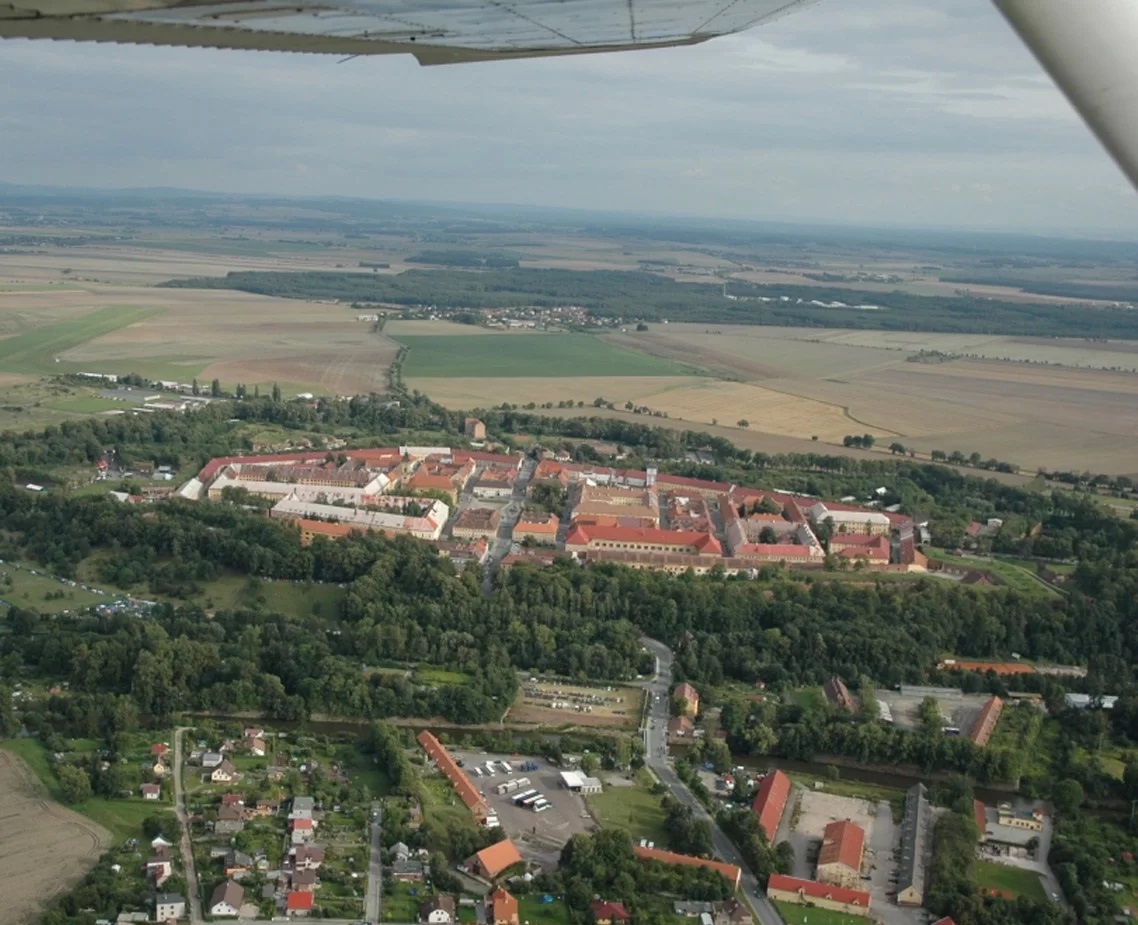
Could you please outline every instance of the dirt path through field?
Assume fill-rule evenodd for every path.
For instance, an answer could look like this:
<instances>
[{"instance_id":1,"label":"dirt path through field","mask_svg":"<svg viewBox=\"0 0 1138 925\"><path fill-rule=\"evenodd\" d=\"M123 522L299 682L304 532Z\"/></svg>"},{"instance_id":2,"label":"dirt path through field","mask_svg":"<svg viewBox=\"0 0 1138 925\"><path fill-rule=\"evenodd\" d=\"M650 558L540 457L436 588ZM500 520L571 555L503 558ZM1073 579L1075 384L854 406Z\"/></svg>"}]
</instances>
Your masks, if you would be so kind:
<instances>
[{"instance_id":1,"label":"dirt path through field","mask_svg":"<svg viewBox=\"0 0 1138 925\"><path fill-rule=\"evenodd\" d=\"M16 925L30 917L45 900L72 887L111 845L111 833L82 816L50 800L41 782L21 758L0 749L0 867L5 873L4 902L0 904L0 925Z\"/></svg>"}]
</instances>

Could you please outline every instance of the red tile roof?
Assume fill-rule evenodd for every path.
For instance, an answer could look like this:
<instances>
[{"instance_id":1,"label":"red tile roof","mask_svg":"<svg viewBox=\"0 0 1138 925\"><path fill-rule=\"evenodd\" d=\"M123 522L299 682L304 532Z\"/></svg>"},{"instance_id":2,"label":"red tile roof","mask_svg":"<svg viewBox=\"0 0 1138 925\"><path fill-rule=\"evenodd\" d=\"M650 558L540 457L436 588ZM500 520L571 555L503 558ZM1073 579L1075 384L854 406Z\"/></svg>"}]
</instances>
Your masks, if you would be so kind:
<instances>
[{"instance_id":1,"label":"red tile roof","mask_svg":"<svg viewBox=\"0 0 1138 925\"><path fill-rule=\"evenodd\" d=\"M824 830L823 839L817 862L819 867L830 864L838 863L859 873L864 845L865 833L860 827L847 820L829 823Z\"/></svg>"},{"instance_id":2,"label":"red tile roof","mask_svg":"<svg viewBox=\"0 0 1138 925\"><path fill-rule=\"evenodd\" d=\"M716 871L726 878L737 889L741 879L741 869L734 865L714 860L701 858L653 848L634 846L633 851L634 855L642 860L650 860L671 865L677 865L705 867Z\"/></svg>"},{"instance_id":3,"label":"red tile roof","mask_svg":"<svg viewBox=\"0 0 1138 925\"><path fill-rule=\"evenodd\" d=\"M286 903L286 907L288 911L312 911L314 904L314 894L310 892L296 891L288 892Z\"/></svg>"},{"instance_id":4,"label":"red tile roof","mask_svg":"<svg viewBox=\"0 0 1138 925\"><path fill-rule=\"evenodd\" d=\"M1003 707L1003 700L997 696L991 696L983 707L970 732L969 737L973 743L981 747L986 746L998 723Z\"/></svg>"},{"instance_id":5,"label":"red tile roof","mask_svg":"<svg viewBox=\"0 0 1138 925\"><path fill-rule=\"evenodd\" d=\"M418 741L443 774L448 778L459 797L478 819L484 818L488 811L487 804L473 784L440 742L429 732L423 729L417 738Z\"/></svg>"},{"instance_id":6,"label":"red tile roof","mask_svg":"<svg viewBox=\"0 0 1138 925\"><path fill-rule=\"evenodd\" d=\"M984 803L979 800L973 800L973 807L974 821L978 831L979 836L982 837L986 834L987 827L986 810Z\"/></svg>"},{"instance_id":7,"label":"red tile roof","mask_svg":"<svg viewBox=\"0 0 1138 925\"><path fill-rule=\"evenodd\" d=\"M591 910L595 920L611 920L615 922L626 922L630 920L630 914L622 902L615 902L594 900L591 904Z\"/></svg>"},{"instance_id":8,"label":"red tile roof","mask_svg":"<svg viewBox=\"0 0 1138 925\"><path fill-rule=\"evenodd\" d=\"M309 819L294 819L291 822L293 830L303 830L312 829L314 826L313 820Z\"/></svg>"},{"instance_id":9,"label":"red tile roof","mask_svg":"<svg viewBox=\"0 0 1138 925\"><path fill-rule=\"evenodd\" d=\"M683 682L677 686L673 694L674 698L686 700L690 706L694 706L698 704L700 697L699 693L689 682Z\"/></svg>"},{"instance_id":10,"label":"red tile roof","mask_svg":"<svg viewBox=\"0 0 1138 925\"><path fill-rule=\"evenodd\" d=\"M760 826L763 830L769 843L773 844L778 827L791 791L791 780L782 770L774 770L766 775L760 786L753 803L753 810L758 815Z\"/></svg>"},{"instance_id":11,"label":"red tile roof","mask_svg":"<svg viewBox=\"0 0 1138 925\"><path fill-rule=\"evenodd\" d=\"M566 541L566 545L586 545L595 540L614 542L647 544L697 548L702 554L715 555L722 555L722 547L716 539L709 534L691 531L674 531L652 528L589 526L587 530L578 523L574 523L570 528Z\"/></svg>"},{"instance_id":12,"label":"red tile roof","mask_svg":"<svg viewBox=\"0 0 1138 925\"><path fill-rule=\"evenodd\" d=\"M516 922L518 918L518 904L517 899L504 889L498 888L490 895L490 904L491 912L490 923L496 923L506 921Z\"/></svg>"},{"instance_id":13,"label":"red tile roof","mask_svg":"<svg viewBox=\"0 0 1138 925\"><path fill-rule=\"evenodd\" d=\"M870 904L870 896L868 892L823 884L810 880L801 879L779 874L772 874L768 882L768 893L772 890L788 893L800 893L808 898L827 899L839 903L855 905L868 908Z\"/></svg>"},{"instance_id":14,"label":"red tile roof","mask_svg":"<svg viewBox=\"0 0 1138 925\"><path fill-rule=\"evenodd\" d=\"M479 867L491 878L496 877L502 872L513 865L521 863L523 859L512 841L507 839L488 847L476 853L471 860L476 860Z\"/></svg>"}]
</instances>

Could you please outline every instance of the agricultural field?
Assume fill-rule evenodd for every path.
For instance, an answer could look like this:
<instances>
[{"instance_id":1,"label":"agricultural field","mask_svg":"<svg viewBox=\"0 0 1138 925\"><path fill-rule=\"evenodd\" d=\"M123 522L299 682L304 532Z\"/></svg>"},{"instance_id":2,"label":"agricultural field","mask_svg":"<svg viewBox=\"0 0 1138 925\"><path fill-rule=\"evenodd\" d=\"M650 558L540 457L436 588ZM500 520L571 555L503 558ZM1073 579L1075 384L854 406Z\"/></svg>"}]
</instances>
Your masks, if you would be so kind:
<instances>
[{"instance_id":1,"label":"agricultural field","mask_svg":"<svg viewBox=\"0 0 1138 925\"><path fill-rule=\"evenodd\" d=\"M670 375L683 375L694 370L673 361L649 356L619 347L587 334L517 334L450 335L398 335L399 342L409 348L403 372L406 379L493 376L505 378L526 377L602 377Z\"/></svg>"},{"instance_id":2,"label":"agricultural field","mask_svg":"<svg viewBox=\"0 0 1138 925\"><path fill-rule=\"evenodd\" d=\"M387 368L399 345L356 319L356 313L346 307L215 290L149 289L88 283L82 289L0 292L0 336L0 368L8 381L0 381L0 405L32 404L17 394L7 395L5 387L50 375L73 372L136 372L149 378L187 382L196 377L206 383L217 377L227 388L240 383L268 388L276 381L286 391L312 391L325 394L352 394L385 389ZM72 415L106 409L72 404L57 409Z\"/></svg>"},{"instance_id":3,"label":"agricultural field","mask_svg":"<svg viewBox=\"0 0 1138 925\"><path fill-rule=\"evenodd\" d=\"M714 381L637 397L637 403L687 421L715 422L729 427L746 418L750 431L802 438L805 422L818 421L807 433L828 444L846 433L871 433L878 437L879 452L895 439L926 459L931 450L974 452L1029 468L1082 469L1113 474L1134 474L1138 437L1132 410L1138 391L1138 345L1121 342L1088 343L1084 341L971 335L673 324L652 326L649 332L605 336L613 344L688 363L739 382ZM939 362L908 362L922 350L959 356ZM606 395L619 406L620 395ZM781 403L764 392L778 393Z\"/></svg>"},{"instance_id":4,"label":"agricultural field","mask_svg":"<svg viewBox=\"0 0 1138 925\"><path fill-rule=\"evenodd\" d=\"M112 843L110 833L104 828L53 801L28 764L8 744L0 751L0 855L3 859L7 881L4 890L4 903L0 905L0 925L14 925L32 918L41 902L76 883Z\"/></svg>"},{"instance_id":5,"label":"agricultural field","mask_svg":"<svg viewBox=\"0 0 1138 925\"><path fill-rule=\"evenodd\" d=\"M1035 901L1044 901L1047 897L1039 874L1032 871L986 861L977 861L975 867L977 884L981 889L996 890L1014 897L1022 896Z\"/></svg>"},{"instance_id":6,"label":"agricultural field","mask_svg":"<svg viewBox=\"0 0 1138 925\"><path fill-rule=\"evenodd\" d=\"M515 723L533 723L562 726L569 725L621 728L635 726L639 723L643 694L640 689L615 686L588 687L557 682L531 682L522 682L516 701L507 712L508 719Z\"/></svg>"}]
</instances>

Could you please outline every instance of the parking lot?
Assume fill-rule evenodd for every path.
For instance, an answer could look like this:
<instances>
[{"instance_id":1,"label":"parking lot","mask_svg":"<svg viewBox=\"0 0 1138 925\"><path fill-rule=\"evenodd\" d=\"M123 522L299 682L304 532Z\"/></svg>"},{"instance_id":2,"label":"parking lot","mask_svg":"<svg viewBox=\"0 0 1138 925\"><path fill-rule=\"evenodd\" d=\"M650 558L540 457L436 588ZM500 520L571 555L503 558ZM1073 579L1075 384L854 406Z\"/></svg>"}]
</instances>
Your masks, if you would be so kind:
<instances>
[{"instance_id":1,"label":"parking lot","mask_svg":"<svg viewBox=\"0 0 1138 925\"><path fill-rule=\"evenodd\" d=\"M899 728L910 730L920 729L921 723L919 709L925 696L934 696L947 725L957 728L963 736L969 735L981 710L989 698L984 694L965 694L950 689L934 688L913 688L903 687L901 691L879 689L875 692L877 700L885 702L891 710L894 724Z\"/></svg>"},{"instance_id":2,"label":"parking lot","mask_svg":"<svg viewBox=\"0 0 1138 925\"><path fill-rule=\"evenodd\" d=\"M454 750L453 755L463 762L464 770L498 816L503 831L517 842L520 850L544 861L559 854L560 849L574 834L591 831L594 825L581 796L562 787L559 768L540 757L489 754L484 752ZM537 790L553 805L541 813L514 804L514 798L529 790ZM498 786L527 777L529 782L508 793L498 794ZM509 762L514 772L507 774L496 764L501 761ZM522 771L521 766L527 762L535 763L538 769ZM493 775L486 774L487 762L496 763ZM475 767L483 770L481 776L474 774Z\"/></svg>"}]
</instances>

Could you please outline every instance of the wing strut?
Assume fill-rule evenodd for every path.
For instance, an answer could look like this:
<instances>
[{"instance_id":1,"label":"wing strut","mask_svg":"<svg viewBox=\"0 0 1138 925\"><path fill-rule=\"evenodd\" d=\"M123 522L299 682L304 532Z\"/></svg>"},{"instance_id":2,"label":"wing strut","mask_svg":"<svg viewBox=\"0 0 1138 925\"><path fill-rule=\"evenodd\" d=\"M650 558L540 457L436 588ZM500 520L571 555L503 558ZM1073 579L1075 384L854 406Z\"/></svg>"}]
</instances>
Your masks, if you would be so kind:
<instances>
[{"instance_id":1,"label":"wing strut","mask_svg":"<svg viewBox=\"0 0 1138 925\"><path fill-rule=\"evenodd\" d=\"M994 0L996 4L1133 183L1138 188L1138 0Z\"/></svg>"}]
</instances>

